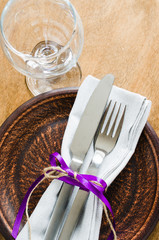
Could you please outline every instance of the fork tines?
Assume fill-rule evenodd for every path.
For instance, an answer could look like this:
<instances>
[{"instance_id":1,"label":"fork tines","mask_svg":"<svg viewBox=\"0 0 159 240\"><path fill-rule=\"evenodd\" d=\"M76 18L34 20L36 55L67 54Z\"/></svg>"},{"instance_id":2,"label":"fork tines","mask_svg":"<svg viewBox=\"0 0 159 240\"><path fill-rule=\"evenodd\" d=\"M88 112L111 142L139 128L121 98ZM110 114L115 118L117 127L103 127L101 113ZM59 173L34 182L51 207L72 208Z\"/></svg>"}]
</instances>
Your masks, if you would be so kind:
<instances>
[{"instance_id":1,"label":"fork tines","mask_svg":"<svg viewBox=\"0 0 159 240\"><path fill-rule=\"evenodd\" d=\"M125 113L126 108L125 104L121 103L116 102L118 101L111 100L110 101L107 107L103 117L103 121L101 131L101 133L106 133L104 134L109 135L113 137L118 136L118 134L120 131L122 126Z\"/></svg>"}]
</instances>

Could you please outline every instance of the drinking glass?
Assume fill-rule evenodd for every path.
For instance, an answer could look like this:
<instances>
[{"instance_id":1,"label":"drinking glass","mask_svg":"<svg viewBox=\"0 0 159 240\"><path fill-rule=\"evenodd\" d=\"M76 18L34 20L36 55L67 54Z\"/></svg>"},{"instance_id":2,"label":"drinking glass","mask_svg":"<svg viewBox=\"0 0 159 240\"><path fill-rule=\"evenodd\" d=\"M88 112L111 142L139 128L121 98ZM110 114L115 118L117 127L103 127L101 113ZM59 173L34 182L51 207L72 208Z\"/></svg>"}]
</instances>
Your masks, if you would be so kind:
<instances>
[{"instance_id":1,"label":"drinking glass","mask_svg":"<svg viewBox=\"0 0 159 240\"><path fill-rule=\"evenodd\" d=\"M26 76L26 84L34 96L53 89L67 87L77 87L80 85L81 75L81 71L78 60L82 50L84 38L82 23L80 17L72 4L67 0L9 0L2 12L0 23L0 40L3 51L13 66L20 72Z\"/></svg>"}]
</instances>

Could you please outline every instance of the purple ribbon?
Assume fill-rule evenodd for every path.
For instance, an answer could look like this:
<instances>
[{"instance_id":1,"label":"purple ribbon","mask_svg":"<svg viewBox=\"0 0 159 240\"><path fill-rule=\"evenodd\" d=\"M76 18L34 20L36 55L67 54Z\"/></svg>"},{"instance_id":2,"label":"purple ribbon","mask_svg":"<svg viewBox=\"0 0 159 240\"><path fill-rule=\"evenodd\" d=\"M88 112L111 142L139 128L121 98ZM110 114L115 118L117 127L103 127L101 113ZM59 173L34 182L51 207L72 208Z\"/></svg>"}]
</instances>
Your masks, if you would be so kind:
<instances>
[{"instance_id":1,"label":"purple ribbon","mask_svg":"<svg viewBox=\"0 0 159 240\"><path fill-rule=\"evenodd\" d=\"M59 153L56 152L50 155L50 163L52 167L57 167L56 159L58 160L60 164L60 168L65 171L68 175L68 176L59 177L58 180L60 180L71 185L76 186L85 191L94 193L106 206L109 210L113 217L114 220L114 217L113 212L110 204L104 195L104 192L107 186L106 182L102 179L93 175L79 174L76 175L76 180L74 177L74 173L67 165L64 160ZM29 188L22 202L17 215L15 221L12 232L12 236L15 238L17 237L21 221L22 221L22 217L26 208L26 206L28 198L32 191L45 176L44 174L40 175ZM113 238L113 234L112 231L107 240L112 240ZM113 225L115 228L115 223L113 220ZM49 171L45 173L49 173L51 171L47 170ZM98 183L99 185L95 184Z\"/></svg>"}]
</instances>

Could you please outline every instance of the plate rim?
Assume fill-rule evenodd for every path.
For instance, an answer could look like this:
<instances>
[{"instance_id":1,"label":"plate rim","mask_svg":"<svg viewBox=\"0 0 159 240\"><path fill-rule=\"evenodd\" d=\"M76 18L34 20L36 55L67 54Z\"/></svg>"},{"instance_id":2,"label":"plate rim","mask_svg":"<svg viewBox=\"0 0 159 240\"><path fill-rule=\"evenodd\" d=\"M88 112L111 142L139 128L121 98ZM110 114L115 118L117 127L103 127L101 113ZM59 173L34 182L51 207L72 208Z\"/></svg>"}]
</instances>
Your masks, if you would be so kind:
<instances>
[{"instance_id":1,"label":"plate rim","mask_svg":"<svg viewBox=\"0 0 159 240\"><path fill-rule=\"evenodd\" d=\"M5 120L0 127L0 139L1 137L1 136L6 129L17 117L19 115L26 111L26 109L37 103L53 97L56 96L66 95L73 94L77 94L78 88L76 87L73 87L69 88L63 88L54 90L40 94L28 100L15 109Z\"/></svg>"},{"instance_id":2,"label":"plate rim","mask_svg":"<svg viewBox=\"0 0 159 240\"><path fill-rule=\"evenodd\" d=\"M155 131L152 127L149 122L147 122L143 130L146 137L147 139L149 136L149 144L151 140L151 144L152 143L151 147L153 146L156 153L155 161L156 167L157 180L156 187L156 193L153 205L145 222L140 229L139 236L135 236L138 235L133 236L137 238L133 238L136 240L141 240L141 236L142 238L142 240L146 240L150 235L154 229L157 224L159 220L159 139ZM148 231L145 230L149 229L148 230Z\"/></svg>"}]
</instances>

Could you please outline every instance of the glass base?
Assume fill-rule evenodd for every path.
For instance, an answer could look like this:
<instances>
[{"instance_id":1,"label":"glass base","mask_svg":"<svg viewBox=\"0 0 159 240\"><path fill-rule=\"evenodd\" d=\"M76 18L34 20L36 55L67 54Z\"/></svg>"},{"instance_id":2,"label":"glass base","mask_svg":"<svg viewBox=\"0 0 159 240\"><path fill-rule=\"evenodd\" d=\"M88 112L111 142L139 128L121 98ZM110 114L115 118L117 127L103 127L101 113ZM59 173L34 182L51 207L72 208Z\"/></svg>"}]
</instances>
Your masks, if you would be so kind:
<instances>
[{"instance_id":1,"label":"glass base","mask_svg":"<svg viewBox=\"0 0 159 240\"><path fill-rule=\"evenodd\" d=\"M50 91L56 89L60 88L75 87L79 87L81 82L82 74L81 69L78 63L72 68L72 69L63 75L57 76L56 78L50 79L34 79L27 77L26 78L26 84L28 88L34 96L38 95L42 93Z\"/></svg>"}]
</instances>

